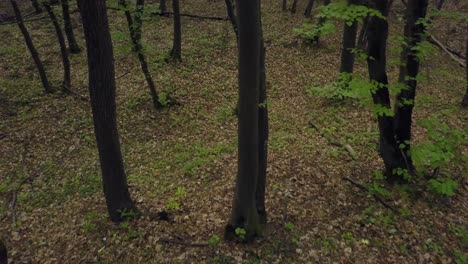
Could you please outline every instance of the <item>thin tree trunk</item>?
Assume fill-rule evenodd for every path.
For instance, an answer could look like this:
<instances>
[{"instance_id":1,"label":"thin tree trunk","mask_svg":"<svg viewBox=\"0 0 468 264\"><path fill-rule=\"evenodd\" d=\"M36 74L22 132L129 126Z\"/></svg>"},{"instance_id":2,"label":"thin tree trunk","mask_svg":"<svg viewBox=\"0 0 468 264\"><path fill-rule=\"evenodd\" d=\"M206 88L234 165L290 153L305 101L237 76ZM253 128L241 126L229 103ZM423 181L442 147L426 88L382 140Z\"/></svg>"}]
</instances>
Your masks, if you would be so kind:
<instances>
[{"instance_id":1,"label":"thin tree trunk","mask_svg":"<svg viewBox=\"0 0 468 264\"><path fill-rule=\"evenodd\" d=\"M356 46L356 39L358 23L355 21L349 26L345 20L344 27L343 40L341 56L341 60L340 73L346 73L351 74L353 73L355 56L353 51ZM348 0L348 6L358 4L357 0Z\"/></svg>"},{"instance_id":2,"label":"thin tree trunk","mask_svg":"<svg viewBox=\"0 0 468 264\"><path fill-rule=\"evenodd\" d=\"M318 27L320 28L326 21L326 17L319 17L317 24L317 28ZM320 34L316 35L312 40L312 42L319 43L320 39ZM326 6L330 4L331 0L324 0L323 2L323 6Z\"/></svg>"},{"instance_id":3,"label":"thin tree trunk","mask_svg":"<svg viewBox=\"0 0 468 264\"><path fill-rule=\"evenodd\" d=\"M152 99L153 105L155 109L159 109L163 107L159 101L159 97L152 77L150 72L146 58L143 52L143 49L141 41L141 35L142 21L141 16L143 15L144 7L144 0L137 0L137 3L135 11L135 18L133 19L127 4L126 0L119 0L119 4L124 10L131 38L133 45L132 50L136 53L140 63L141 68L148 86Z\"/></svg>"},{"instance_id":4,"label":"thin tree trunk","mask_svg":"<svg viewBox=\"0 0 468 264\"><path fill-rule=\"evenodd\" d=\"M166 9L166 0L160 0L159 3L159 9L161 14L163 15L165 14L167 10Z\"/></svg>"},{"instance_id":5,"label":"thin tree trunk","mask_svg":"<svg viewBox=\"0 0 468 264\"><path fill-rule=\"evenodd\" d=\"M79 0L80 4L87 49L89 80L89 87L95 132L100 159L103 182L103 187L109 214L112 221L121 221L125 219L123 213L137 210L130 196L129 192L120 148L120 144L116 121L115 88L115 74L113 56L113 50L106 9L106 0Z\"/></svg>"},{"instance_id":6,"label":"thin tree trunk","mask_svg":"<svg viewBox=\"0 0 468 264\"><path fill-rule=\"evenodd\" d=\"M426 17L428 0L409 0L407 8L405 31L405 37L407 42L402 53L402 65L400 68L399 82L406 87L396 96L395 115L395 133L398 145L405 146L401 148L406 158L406 168L411 175L414 174L414 168L410 153L410 148L412 121L412 114L414 106L417 82L416 78L419 72L420 63L414 48L418 46L422 41L425 33L425 25L417 22Z\"/></svg>"},{"instance_id":7,"label":"thin tree trunk","mask_svg":"<svg viewBox=\"0 0 468 264\"><path fill-rule=\"evenodd\" d=\"M311 16L313 6L314 2L314 0L309 0L305 10L304 15L305 17L310 18Z\"/></svg>"},{"instance_id":8,"label":"thin tree trunk","mask_svg":"<svg viewBox=\"0 0 468 264\"><path fill-rule=\"evenodd\" d=\"M466 75L466 79L467 85L466 83L467 88L462 102L462 106L464 107L468 107L468 37L466 40L465 58L465 62L466 68L465 66Z\"/></svg>"},{"instance_id":9,"label":"thin tree trunk","mask_svg":"<svg viewBox=\"0 0 468 264\"><path fill-rule=\"evenodd\" d=\"M0 241L0 263L3 264L8 264L8 256L6 247L3 242L4 241Z\"/></svg>"},{"instance_id":10,"label":"thin tree trunk","mask_svg":"<svg viewBox=\"0 0 468 264\"><path fill-rule=\"evenodd\" d=\"M46 93L48 93L52 92L52 90L48 81L45 70L41 61L38 53L24 24L23 21L20 9L19 9L17 4L15 0L10 0L12 6L14 11L17 23L22 33L25 40L27 46L35 63L35 64L40 76L42 84Z\"/></svg>"},{"instance_id":11,"label":"thin tree trunk","mask_svg":"<svg viewBox=\"0 0 468 264\"><path fill-rule=\"evenodd\" d=\"M238 40L238 24L237 19L235 14L233 0L225 0L227 10L227 14L236 36L237 42Z\"/></svg>"},{"instance_id":12,"label":"thin tree trunk","mask_svg":"<svg viewBox=\"0 0 468 264\"><path fill-rule=\"evenodd\" d=\"M172 2L173 6L174 20L174 29L173 34L174 32L173 42L173 46L171 51L171 55L172 59L176 61L180 61L182 60L181 53L181 23L179 5L179 0L173 0Z\"/></svg>"},{"instance_id":13,"label":"thin tree trunk","mask_svg":"<svg viewBox=\"0 0 468 264\"><path fill-rule=\"evenodd\" d=\"M445 2L445 0L437 0L437 5L436 6L437 10L441 10Z\"/></svg>"},{"instance_id":14,"label":"thin tree trunk","mask_svg":"<svg viewBox=\"0 0 468 264\"><path fill-rule=\"evenodd\" d=\"M257 201L256 197L259 169L259 155L258 151L259 143L259 108L258 104L259 100L260 70L260 58L261 54L260 49L261 41L260 32L260 15L259 4L257 0L238 0L239 31L239 111L238 134L238 171L231 217L225 231L225 239L232 239L236 237L236 228L243 228L245 235L240 239L244 241L250 241L255 237L261 234L262 230L257 208Z\"/></svg>"},{"instance_id":15,"label":"thin tree trunk","mask_svg":"<svg viewBox=\"0 0 468 264\"><path fill-rule=\"evenodd\" d=\"M71 21L69 10L69 4L68 0L61 0L62 7L62 11L64 23L64 28L68 42L70 53L75 54L79 53L81 50L77 43L77 42L74 35L73 27Z\"/></svg>"},{"instance_id":16,"label":"thin tree trunk","mask_svg":"<svg viewBox=\"0 0 468 264\"><path fill-rule=\"evenodd\" d=\"M42 8L41 8L39 3L38 0L31 0L32 6L34 7L36 14L38 14L42 12Z\"/></svg>"},{"instance_id":17,"label":"thin tree trunk","mask_svg":"<svg viewBox=\"0 0 468 264\"><path fill-rule=\"evenodd\" d=\"M386 70L386 52L388 33L388 21L374 16L369 18L368 29L368 57L367 61L370 80L376 82L376 90L372 94L373 101L375 106L386 108L389 113L391 111L390 94L388 88L388 80ZM388 180L394 182L398 176L394 175L394 169L405 167L404 159L400 151L394 135L394 126L393 128L394 118L388 114L382 114L377 116L379 132L379 153L384 162L385 168L385 174ZM375 7L380 12L386 17L388 16L388 7L387 0L376 2Z\"/></svg>"},{"instance_id":18,"label":"thin tree trunk","mask_svg":"<svg viewBox=\"0 0 468 264\"><path fill-rule=\"evenodd\" d=\"M53 10L48 2L43 2L43 5L47 12L53 24L56 33L60 48L62 59L63 68L64 72L63 83L62 82L64 92L68 92L70 89L71 84L70 69L70 63L64 37L56 16Z\"/></svg>"},{"instance_id":19,"label":"thin tree trunk","mask_svg":"<svg viewBox=\"0 0 468 264\"><path fill-rule=\"evenodd\" d=\"M283 0L282 3L282 11L287 11L287 0Z\"/></svg>"},{"instance_id":20,"label":"thin tree trunk","mask_svg":"<svg viewBox=\"0 0 468 264\"><path fill-rule=\"evenodd\" d=\"M296 13L297 8L297 4L298 0L293 0L293 3L291 9L291 13L294 14Z\"/></svg>"}]
</instances>

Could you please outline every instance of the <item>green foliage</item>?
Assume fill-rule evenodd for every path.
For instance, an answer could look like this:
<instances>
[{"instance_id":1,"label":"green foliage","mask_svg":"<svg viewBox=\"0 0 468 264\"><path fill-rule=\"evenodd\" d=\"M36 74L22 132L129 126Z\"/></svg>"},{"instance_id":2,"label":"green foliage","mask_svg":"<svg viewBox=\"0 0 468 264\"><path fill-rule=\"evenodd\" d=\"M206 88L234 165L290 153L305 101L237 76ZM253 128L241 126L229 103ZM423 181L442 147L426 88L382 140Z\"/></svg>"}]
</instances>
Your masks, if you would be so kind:
<instances>
[{"instance_id":1,"label":"green foliage","mask_svg":"<svg viewBox=\"0 0 468 264\"><path fill-rule=\"evenodd\" d=\"M436 194L438 194L444 196L449 196L447 197L453 196L457 193L454 192L458 189L459 185L459 184L453 180L449 178L447 179L433 179L429 180L428 185L429 183L429 189Z\"/></svg>"},{"instance_id":2,"label":"green foliage","mask_svg":"<svg viewBox=\"0 0 468 264\"><path fill-rule=\"evenodd\" d=\"M218 246L221 240L219 236L217 235L213 235L213 237L212 235L208 241L208 244L213 247L217 246L217 244Z\"/></svg>"},{"instance_id":3,"label":"green foliage","mask_svg":"<svg viewBox=\"0 0 468 264\"><path fill-rule=\"evenodd\" d=\"M386 198L391 196L391 192L386 189L383 185L377 183L373 183L367 188L369 189L369 193L372 194L378 195Z\"/></svg>"},{"instance_id":4,"label":"green foliage","mask_svg":"<svg viewBox=\"0 0 468 264\"><path fill-rule=\"evenodd\" d=\"M301 27L294 28L293 31L296 37L297 37L304 40L305 42L310 44L315 42L318 38L322 36L326 36L336 32L336 28L334 24L328 21L323 22L325 23L319 24L315 24L308 22L302 24Z\"/></svg>"},{"instance_id":5,"label":"green foliage","mask_svg":"<svg viewBox=\"0 0 468 264\"><path fill-rule=\"evenodd\" d=\"M289 222L286 222L284 226L286 230L290 232L294 230L295 229L295 225L293 223Z\"/></svg>"},{"instance_id":6,"label":"green foliage","mask_svg":"<svg viewBox=\"0 0 468 264\"><path fill-rule=\"evenodd\" d=\"M311 87L307 89L307 92L317 95L323 98L331 100L337 102L341 102L348 98L357 99L357 96L354 90L349 87L350 83L352 79L352 74L346 73L341 73L337 81L322 87Z\"/></svg>"},{"instance_id":7,"label":"green foliage","mask_svg":"<svg viewBox=\"0 0 468 264\"><path fill-rule=\"evenodd\" d=\"M244 240L246 235L246 230L243 228L237 227L235 230L235 232L236 236L237 236L242 240Z\"/></svg>"},{"instance_id":8,"label":"green foliage","mask_svg":"<svg viewBox=\"0 0 468 264\"><path fill-rule=\"evenodd\" d=\"M450 231L460 240L461 244L463 247L468 246L468 229L464 226L450 225L449 228Z\"/></svg>"},{"instance_id":9,"label":"green foliage","mask_svg":"<svg viewBox=\"0 0 468 264\"><path fill-rule=\"evenodd\" d=\"M183 200L186 196L186 191L184 187L178 187L173 197L171 197L166 205L166 208L169 210L179 210L182 202Z\"/></svg>"},{"instance_id":10,"label":"green foliage","mask_svg":"<svg viewBox=\"0 0 468 264\"><path fill-rule=\"evenodd\" d=\"M454 254L455 258L455 263L458 264L467 264L468 262L468 261L465 256L463 252L459 250L455 250Z\"/></svg>"}]
</instances>

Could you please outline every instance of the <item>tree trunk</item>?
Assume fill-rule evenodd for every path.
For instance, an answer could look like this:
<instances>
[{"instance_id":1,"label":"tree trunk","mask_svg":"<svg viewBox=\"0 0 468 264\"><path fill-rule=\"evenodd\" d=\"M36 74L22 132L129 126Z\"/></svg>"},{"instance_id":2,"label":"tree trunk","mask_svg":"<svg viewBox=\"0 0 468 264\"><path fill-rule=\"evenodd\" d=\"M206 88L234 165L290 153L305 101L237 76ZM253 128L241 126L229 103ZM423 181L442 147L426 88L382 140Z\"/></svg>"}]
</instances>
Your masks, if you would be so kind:
<instances>
[{"instance_id":1,"label":"tree trunk","mask_svg":"<svg viewBox=\"0 0 468 264\"><path fill-rule=\"evenodd\" d=\"M39 55L23 22L21 12L15 0L10 0L12 6L14 11L17 23L23 35L24 39L34 61L40 76L42 84L46 93L48 93L52 92L52 90L48 81L45 70L39 57Z\"/></svg>"},{"instance_id":2,"label":"tree trunk","mask_svg":"<svg viewBox=\"0 0 468 264\"><path fill-rule=\"evenodd\" d=\"M69 49L70 53L75 54L79 53L81 50L77 43L77 42L74 35L73 27L71 21L69 10L69 4L68 0L61 0L62 6L62 11L64 23L64 28L68 42Z\"/></svg>"},{"instance_id":3,"label":"tree trunk","mask_svg":"<svg viewBox=\"0 0 468 264\"><path fill-rule=\"evenodd\" d=\"M179 5L179 0L173 0L172 2L173 6L174 20L174 29L173 46L171 51L171 55L172 59L176 61L180 61L182 60L181 55L181 23Z\"/></svg>"},{"instance_id":4,"label":"tree trunk","mask_svg":"<svg viewBox=\"0 0 468 264\"><path fill-rule=\"evenodd\" d=\"M113 50L106 9L106 0L79 0L80 4L87 49L89 80L89 87L95 132L99 154L103 179L103 187L109 214L112 221L121 221L125 219L122 213L136 210L128 189L120 147L119 137L116 122L115 87L115 74L113 56Z\"/></svg>"},{"instance_id":5,"label":"tree trunk","mask_svg":"<svg viewBox=\"0 0 468 264\"><path fill-rule=\"evenodd\" d=\"M311 16L313 6L314 2L314 0L309 0L305 10L304 15L305 17L310 18Z\"/></svg>"},{"instance_id":6,"label":"tree trunk","mask_svg":"<svg viewBox=\"0 0 468 264\"><path fill-rule=\"evenodd\" d=\"M41 8L39 3L38 0L31 0L32 6L34 7L36 14L38 14L42 12L42 8Z\"/></svg>"},{"instance_id":7,"label":"tree trunk","mask_svg":"<svg viewBox=\"0 0 468 264\"><path fill-rule=\"evenodd\" d=\"M363 24L360 31L357 42L357 48L360 50L366 50L367 42L367 36L368 26L370 18L370 16L366 16L364 19Z\"/></svg>"},{"instance_id":8,"label":"tree trunk","mask_svg":"<svg viewBox=\"0 0 468 264\"><path fill-rule=\"evenodd\" d=\"M159 97L152 77L150 72L146 58L143 52L143 49L141 41L141 35L142 21L141 16L143 15L144 7L144 0L137 0L137 5L135 11L135 19L133 19L128 7L126 0L119 0L119 5L123 7L127 21L128 26L131 39L133 46L132 50L136 53L139 60L142 71L144 74L152 99L153 105L155 109L159 109L163 107L159 101Z\"/></svg>"},{"instance_id":9,"label":"tree trunk","mask_svg":"<svg viewBox=\"0 0 468 264\"><path fill-rule=\"evenodd\" d=\"M436 6L437 10L441 10L445 1L446 0L437 0L437 5Z\"/></svg>"},{"instance_id":10,"label":"tree trunk","mask_svg":"<svg viewBox=\"0 0 468 264\"><path fill-rule=\"evenodd\" d=\"M297 4L298 0L293 0L293 3L291 9L291 13L294 14L296 13L297 8Z\"/></svg>"},{"instance_id":11,"label":"tree trunk","mask_svg":"<svg viewBox=\"0 0 468 264\"><path fill-rule=\"evenodd\" d=\"M238 24L237 19L235 14L233 0L225 0L227 10L227 14L236 36L237 42L238 40Z\"/></svg>"},{"instance_id":12,"label":"tree trunk","mask_svg":"<svg viewBox=\"0 0 468 264\"><path fill-rule=\"evenodd\" d=\"M464 107L468 107L468 37L466 40L465 63L466 66L465 68L466 74L467 88L462 102L462 106Z\"/></svg>"},{"instance_id":13,"label":"tree trunk","mask_svg":"<svg viewBox=\"0 0 468 264\"><path fill-rule=\"evenodd\" d=\"M353 73L355 56L353 52L356 46L356 39L358 23L355 20L350 26L345 20L344 26L344 30L342 44L341 60L340 73L346 73L351 74ZM358 4L357 0L348 0L348 6Z\"/></svg>"},{"instance_id":14,"label":"tree trunk","mask_svg":"<svg viewBox=\"0 0 468 264\"><path fill-rule=\"evenodd\" d=\"M405 36L407 44L402 52L402 63L400 67L400 71L399 82L406 87L396 96L395 115L395 134L398 145L404 146L402 150L406 158L406 168L411 175L414 174L414 168L410 154L410 148L412 121L412 114L414 106L417 82L416 78L419 72L420 63L414 48L418 46L422 41L425 33L425 25L417 22L426 17L428 0L408 0L405 29Z\"/></svg>"},{"instance_id":15,"label":"tree trunk","mask_svg":"<svg viewBox=\"0 0 468 264\"><path fill-rule=\"evenodd\" d=\"M8 257L7 250L3 242L1 240L0 243L0 264L8 264Z\"/></svg>"},{"instance_id":16,"label":"tree trunk","mask_svg":"<svg viewBox=\"0 0 468 264\"><path fill-rule=\"evenodd\" d=\"M159 3L159 9L161 14L164 15L166 12L166 0L160 0Z\"/></svg>"},{"instance_id":17,"label":"tree trunk","mask_svg":"<svg viewBox=\"0 0 468 264\"><path fill-rule=\"evenodd\" d=\"M388 80L386 70L386 52L388 33L388 21L374 16L369 18L368 29L368 57L367 61L370 80L376 82L376 90L372 94L374 104L378 107L384 107L391 112L390 94L388 88ZM390 182L397 180L398 176L394 174L394 169L406 167L404 162L404 158L401 154L401 152L395 139L393 126L394 118L387 114L377 115L379 132L379 153L384 162L385 168L385 174ZM375 7L380 12L386 17L388 16L388 7L387 0L376 2Z\"/></svg>"},{"instance_id":18,"label":"tree trunk","mask_svg":"<svg viewBox=\"0 0 468 264\"><path fill-rule=\"evenodd\" d=\"M287 11L287 0L283 0L282 3L282 11Z\"/></svg>"},{"instance_id":19,"label":"tree trunk","mask_svg":"<svg viewBox=\"0 0 468 264\"><path fill-rule=\"evenodd\" d=\"M257 208L257 196L258 192L257 188L259 169L259 155L258 151L259 147L259 109L260 61L261 52L260 51L261 41L260 32L260 13L258 0L238 0L239 29L239 110L238 133L238 171L231 217L225 231L225 239L234 239L236 236L236 228L242 228L246 233L239 238L244 241L250 241L255 237L261 234L262 228Z\"/></svg>"},{"instance_id":20,"label":"tree trunk","mask_svg":"<svg viewBox=\"0 0 468 264\"><path fill-rule=\"evenodd\" d=\"M326 18L324 17L319 17L317 24L317 28L318 26L319 28L326 22ZM320 39L320 34L316 35L312 40L312 42L314 42L318 44ZM331 0L324 0L323 2L323 6L328 6L326 5L330 4Z\"/></svg>"},{"instance_id":21,"label":"tree trunk","mask_svg":"<svg viewBox=\"0 0 468 264\"><path fill-rule=\"evenodd\" d=\"M64 92L68 92L70 88L71 84L70 69L70 63L64 37L56 16L53 10L48 2L43 2L43 5L47 12L53 24L56 33L60 48L62 58L62 62L64 71L63 84L62 82Z\"/></svg>"}]
</instances>

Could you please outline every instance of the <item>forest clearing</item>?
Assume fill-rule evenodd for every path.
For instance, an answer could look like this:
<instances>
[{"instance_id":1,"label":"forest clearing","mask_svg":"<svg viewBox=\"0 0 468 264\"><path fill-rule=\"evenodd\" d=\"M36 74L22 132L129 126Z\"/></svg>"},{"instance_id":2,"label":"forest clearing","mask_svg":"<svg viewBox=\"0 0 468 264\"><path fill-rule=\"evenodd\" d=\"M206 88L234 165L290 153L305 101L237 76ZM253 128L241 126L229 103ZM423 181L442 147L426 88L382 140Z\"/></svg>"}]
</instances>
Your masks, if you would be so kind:
<instances>
[{"instance_id":1,"label":"forest clearing","mask_svg":"<svg viewBox=\"0 0 468 264\"><path fill-rule=\"evenodd\" d=\"M262 0L239 0L161 0L133 1L111 0L45 1L7 0L0 2L0 198L0 263L39 263L468 263L468 111L467 68L468 4L467 0L298 1ZM42 78L13 8L17 4L47 79ZM64 8L68 8L74 37L64 27Z\"/></svg>"}]
</instances>

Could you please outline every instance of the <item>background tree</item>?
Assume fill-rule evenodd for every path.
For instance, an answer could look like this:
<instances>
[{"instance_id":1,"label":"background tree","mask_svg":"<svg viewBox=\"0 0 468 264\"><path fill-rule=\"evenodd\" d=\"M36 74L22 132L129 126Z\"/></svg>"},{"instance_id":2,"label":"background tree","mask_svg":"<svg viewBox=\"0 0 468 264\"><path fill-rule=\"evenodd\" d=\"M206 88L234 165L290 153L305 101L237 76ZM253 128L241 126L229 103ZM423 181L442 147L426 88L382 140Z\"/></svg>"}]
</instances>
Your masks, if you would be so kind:
<instances>
[{"instance_id":1,"label":"background tree","mask_svg":"<svg viewBox=\"0 0 468 264\"><path fill-rule=\"evenodd\" d=\"M8 257L7 250L3 242L3 241L0 240L0 263L3 264L8 264Z\"/></svg>"},{"instance_id":2,"label":"background tree","mask_svg":"<svg viewBox=\"0 0 468 264\"><path fill-rule=\"evenodd\" d=\"M81 50L75 38L75 37L69 11L69 1L67 0L61 0L62 8L62 12L64 23L64 28L68 42L69 49L70 53L75 54L80 52Z\"/></svg>"},{"instance_id":3,"label":"background tree","mask_svg":"<svg viewBox=\"0 0 468 264\"><path fill-rule=\"evenodd\" d=\"M38 1L39 0L31 0L31 3L35 10L36 14L38 14L42 12L42 9Z\"/></svg>"},{"instance_id":4,"label":"background tree","mask_svg":"<svg viewBox=\"0 0 468 264\"><path fill-rule=\"evenodd\" d=\"M125 0L119 0L119 5L123 8L126 18L128 26L131 39L133 45L132 50L136 53L140 63L141 68L148 86L152 100L154 108L158 109L163 107L159 100L159 96L156 89L153 79L149 70L148 64L146 58L144 54L141 37L142 19L144 8L144 0L137 0L137 3L135 11L135 17L133 18L127 3Z\"/></svg>"},{"instance_id":5,"label":"background tree","mask_svg":"<svg viewBox=\"0 0 468 264\"><path fill-rule=\"evenodd\" d=\"M344 21L344 27L342 43L340 73L349 74L353 74L355 56L354 54L354 50L356 46L356 39L358 24L357 20L353 19L352 21ZM354 6L359 4L359 0L347 0L348 8L353 8Z\"/></svg>"},{"instance_id":6,"label":"background tree","mask_svg":"<svg viewBox=\"0 0 468 264\"><path fill-rule=\"evenodd\" d=\"M164 15L166 12L166 0L160 0L159 2L159 6L160 14Z\"/></svg>"},{"instance_id":7,"label":"background tree","mask_svg":"<svg viewBox=\"0 0 468 264\"><path fill-rule=\"evenodd\" d=\"M317 22L317 28L321 28L325 23L327 18L324 16L320 16ZM311 41L315 43L319 43L320 38L320 34L317 34ZM326 6L330 4L331 0L324 0L323 2L323 6Z\"/></svg>"},{"instance_id":8,"label":"background tree","mask_svg":"<svg viewBox=\"0 0 468 264\"><path fill-rule=\"evenodd\" d=\"M287 0L282 0L282 11L287 11Z\"/></svg>"},{"instance_id":9,"label":"background tree","mask_svg":"<svg viewBox=\"0 0 468 264\"><path fill-rule=\"evenodd\" d=\"M305 17L310 18L311 16L313 6L314 2L314 0L308 0L308 3L305 10L304 15Z\"/></svg>"},{"instance_id":10,"label":"background tree","mask_svg":"<svg viewBox=\"0 0 468 264\"><path fill-rule=\"evenodd\" d=\"M119 137L116 122L115 87L115 74L113 58L113 50L107 16L105 0L79 0L85 35L87 50L89 78L89 88L93 117L96 139L99 153L103 182L103 186L108 212L112 221L119 221L124 220L123 213L136 210L128 189L120 147Z\"/></svg>"},{"instance_id":11,"label":"background tree","mask_svg":"<svg viewBox=\"0 0 468 264\"><path fill-rule=\"evenodd\" d=\"M293 2L291 8L291 10L290 8L292 14L295 14L297 10L297 6L298 0L293 0Z\"/></svg>"},{"instance_id":12,"label":"background tree","mask_svg":"<svg viewBox=\"0 0 468 264\"><path fill-rule=\"evenodd\" d=\"M179 6L179 0L173 0L172 3L174 16L173 45L170 54L173 60L177 61L181 61L182 60L181 53L181 22Z\"/></svg>"},{"instance_id":13,"label":"background tree","mask_svg":"<svg viewBox=\"0 0 468 264\"><path fill-rule=\"evenodd\" d=\"M49 82L47 78L45 70L41 61L39 55L25 26L22 17L21 12L15 0L10 0L10 2L14 11L17 24L21 31L35 64L40 76L42 84L46 93L52 92Z\"/></svg>"},{"instance_id":14,"label":"background tree","mask_svg":"<svg viewBox=\"0 0 468 264\"><path fill-rule=\"evenodd\" d=\"M238 41L238 23L237 18L235 13L234 2L233 0L225 0L226 7L229 20L232 26L237 39Z\"/></svg>"},{"instance_id":15,"label":"background tree","mask_svg":"<svg viewBox=\"0 0 468 264\"><path fill-rule=\"evenodd\" d=\"M225 239L233 239L240 233L236 230L243 230L239 238L244 241L249 241L261 234L263 225L266 221L266 214L259 214L264 208L258 208L259 204L263 202L264 197L258 197L264 195L264 191L259 184L259 173L260 169L259 154L259 146L260 141L259 136L260 129L259 128L259 88L261 84L261 65L262 49L261 40L260 3L256 0L238 0L239 32L239 111L238 115L239 119L238 124L238 172L232 209L230 220L226 227L225 234Z\"/></svg>"},{"instance_id":16,"label":"background tree","mask_svg":"<svg viewBox=\"0 0 468 264\"><path fill-rule=\"evenodd\" d=\"M64 73L63 81L62 86L64 92L65 92L69 91L71 83L70 68L70 63L65 41L60 25L54 12L49 3L49 2L45 1L44 0L43 5L47 12L53 24L56 34L60 48L61 54Z\"/></svg>"},{"instance_id":17,"label":"background tree","mask_svg":"<svg viewBox=\"0 0 468 264\"><path fill-rule=\"evenodd\" d=\"M465 63L466 67L465 68L466 74L467 88L462 102L462 106L464 107L468 107L468 38L466 39L465 50Z\"/></svg>"}]
</instances>

